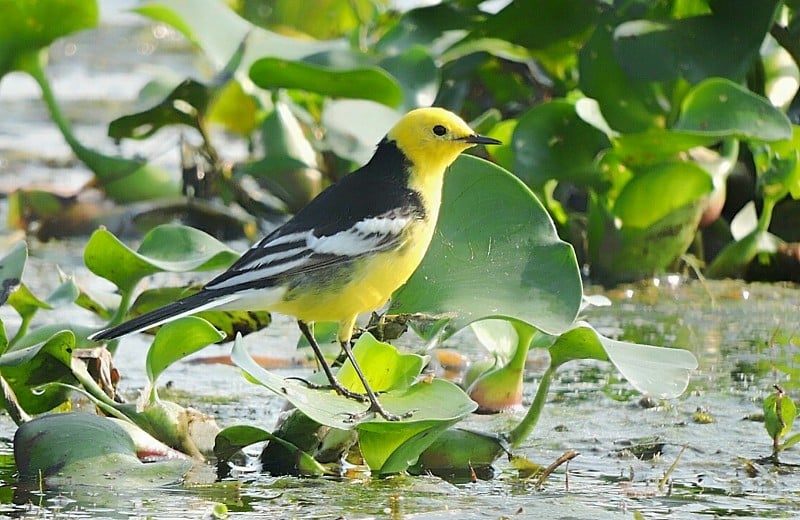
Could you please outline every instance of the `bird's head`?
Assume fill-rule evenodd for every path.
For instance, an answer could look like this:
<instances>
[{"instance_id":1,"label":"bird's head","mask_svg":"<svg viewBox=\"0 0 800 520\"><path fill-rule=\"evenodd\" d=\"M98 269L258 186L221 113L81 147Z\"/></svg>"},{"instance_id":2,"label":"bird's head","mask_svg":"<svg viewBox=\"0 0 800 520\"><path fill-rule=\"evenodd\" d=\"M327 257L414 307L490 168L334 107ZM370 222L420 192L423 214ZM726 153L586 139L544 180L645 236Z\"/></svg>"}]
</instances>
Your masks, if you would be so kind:
<instances>
[{"instance_id":1,"label":"bird's head","mask_svg":"<svg viewBox=\"0 0 800 520\"><path fill-rule=\"evenodd\" d=\"M431 107L412 110L399 120L387 135L388 140L395 142L398 147L411 162L414 168L435 171L443 171L465 150L477 144L502 144L498 140L476 134L460 117L442 108Z\"/></svg>"}]
</instances>

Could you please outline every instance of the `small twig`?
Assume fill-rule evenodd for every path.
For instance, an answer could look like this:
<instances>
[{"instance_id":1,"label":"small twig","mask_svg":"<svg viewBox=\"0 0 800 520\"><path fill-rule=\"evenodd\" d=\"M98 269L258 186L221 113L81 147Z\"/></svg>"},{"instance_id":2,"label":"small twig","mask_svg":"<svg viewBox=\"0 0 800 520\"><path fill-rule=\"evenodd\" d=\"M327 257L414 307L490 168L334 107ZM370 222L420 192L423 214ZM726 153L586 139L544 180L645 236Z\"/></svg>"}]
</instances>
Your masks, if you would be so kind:
<instances>
[{"instance_id":1,"label":"small twig","mask_svg":"<svg viewBox=\"0 0 800 520\"><path fill-rule=\"evenodd\" d=\"M568 450L559 457L545 469L536 482L535 487L537 490L542 488L544 482L550 474L563 464L568 462L578 456L579 452L572 450Z\"/></svg>"}]
</instances>

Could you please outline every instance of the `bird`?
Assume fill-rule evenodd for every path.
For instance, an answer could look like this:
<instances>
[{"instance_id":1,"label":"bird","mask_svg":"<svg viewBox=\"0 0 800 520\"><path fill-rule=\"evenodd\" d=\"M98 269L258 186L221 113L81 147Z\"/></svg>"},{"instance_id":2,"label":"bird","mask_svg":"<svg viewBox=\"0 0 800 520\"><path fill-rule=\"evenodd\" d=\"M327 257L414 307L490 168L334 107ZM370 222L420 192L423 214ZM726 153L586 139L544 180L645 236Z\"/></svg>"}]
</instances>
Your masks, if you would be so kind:
<instances>
[{"instance_id":1,"label":"bird","mask_svg":"<svg viewBox=\"0 0 800 520\"><path fill-rule=\"evenodd\" d=\"M438 106L413 109L402 116L380 141L368 162L331 185L288 220L256 243L226 270L204 285L199 292L90 335L89 340L104 341L148 329L185 316L212 309L225 310L271 311L294 317L302 334L308 340L332 388L340 394L371 403L364 414L376 414L388 421L397 421L410 416L412 412L401 415L390 413L382 406L353 355L350 344L358 315L381 308L396 290L408 280L421 262L433 237L441 203L444 174L461 153L474 146L502 144L499 140L478 134L458 115ZM350 391L340 384L328 365L310 328L314 322L338 322L337 339L363 385L365 394Z\"/></svg>"}]
</instances>

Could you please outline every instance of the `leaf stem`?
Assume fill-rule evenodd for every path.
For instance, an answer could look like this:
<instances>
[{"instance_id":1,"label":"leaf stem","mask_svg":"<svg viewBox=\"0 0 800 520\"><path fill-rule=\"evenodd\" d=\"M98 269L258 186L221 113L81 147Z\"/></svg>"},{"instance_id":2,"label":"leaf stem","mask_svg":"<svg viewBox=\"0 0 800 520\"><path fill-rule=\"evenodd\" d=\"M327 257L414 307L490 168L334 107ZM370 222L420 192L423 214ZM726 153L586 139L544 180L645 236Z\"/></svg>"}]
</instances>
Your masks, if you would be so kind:
<instances>
[{"instance_id":1,"label":"leaf stem","mask_svg":"<svg viewBox=\"0 0 800 520\"><path fill-rule=\"evenodd\" d=\"M544 373L540 382L534 399L527 413L521 422L512 430L508 433L507 437L511 446L515 448L522 444L532 431L537 423L542 410L546 402L547 394L557 367L551 365Z\"/></svg>"}]
</instances>

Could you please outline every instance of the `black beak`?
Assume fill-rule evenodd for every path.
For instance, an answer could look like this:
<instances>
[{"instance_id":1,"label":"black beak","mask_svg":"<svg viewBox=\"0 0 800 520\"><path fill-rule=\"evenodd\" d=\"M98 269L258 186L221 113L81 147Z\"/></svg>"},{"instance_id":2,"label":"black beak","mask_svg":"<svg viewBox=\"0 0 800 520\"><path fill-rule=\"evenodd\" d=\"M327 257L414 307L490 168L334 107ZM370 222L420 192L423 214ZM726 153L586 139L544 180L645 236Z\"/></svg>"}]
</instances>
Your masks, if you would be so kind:
<instances>
[{"instance_id":1,"label":"black beak","mask_svg":"<svg viewBox=\"0 0 800 520\"><path fill-rule=\"evenodd\" d=\"M477 134L473 134L461 138L462 141L473 144L496 145L504 144L502 142L496 139L490 137L484 136Z\"/></svg>"}]
</instances>

